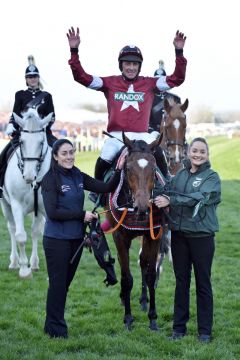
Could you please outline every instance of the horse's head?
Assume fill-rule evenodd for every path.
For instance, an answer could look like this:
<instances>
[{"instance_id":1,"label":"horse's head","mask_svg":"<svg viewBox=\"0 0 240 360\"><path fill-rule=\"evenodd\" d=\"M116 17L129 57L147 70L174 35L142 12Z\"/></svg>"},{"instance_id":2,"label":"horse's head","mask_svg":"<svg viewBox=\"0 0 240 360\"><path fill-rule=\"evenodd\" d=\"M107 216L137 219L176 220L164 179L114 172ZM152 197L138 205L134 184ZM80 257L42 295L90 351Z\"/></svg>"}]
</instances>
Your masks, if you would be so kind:
<instances>
[{"instance_id":1,"label":"horse's head","mask_svg":"<svg viewBox=\"0 0 240 360\"><path fill-rule=\"evenodd\" d=\"M123 132L123 140L128 149L128 154L126 158L125 167L125 176L129 187L132 193L133 205L134 207L139 213L146 212L149 206L149 203L154 185L154 181L156 166L156 161L153 152L156 146L159 146L160 138L157 139L150 144L147 144L144 140L133 141L129 140Z\"/></svg>"},{"instance_id":2,"label":"horse's head","mask_svg":"<svg viewBox=\"0 0 240 360\"><path fill-rule=\"evenodd\" d=\"M187 125L185 112L188 107L188 100L187 98L183 104L176 103L172 100L168 100L166 97L164 100L164 108L165 112L163 120L161 126L161 130L163 134L162 146L165 150L167 157L171 174L172 173L175 173L177 168L181 167L181 162L185 156L184 150L184 146L186 130Z\"/></svg>"},{"instance_id":3,"label":"horse's head","mask_svg":"<svg viewBox=\"0 0 240 360\"><path fill-rule=\"evenodd\" d=\"M20 150L19 167L27 183L32 183L36 179L42 163L46 154L48 147L46 138L46 134L45 130L52 117L52 113L45 117L46 118L41 119L36 109L29 108L26 112L22 114L22 118L17 115L18 114L13 113L14 118L17 123L20 127Z\"/></svg>"}]
</instances>

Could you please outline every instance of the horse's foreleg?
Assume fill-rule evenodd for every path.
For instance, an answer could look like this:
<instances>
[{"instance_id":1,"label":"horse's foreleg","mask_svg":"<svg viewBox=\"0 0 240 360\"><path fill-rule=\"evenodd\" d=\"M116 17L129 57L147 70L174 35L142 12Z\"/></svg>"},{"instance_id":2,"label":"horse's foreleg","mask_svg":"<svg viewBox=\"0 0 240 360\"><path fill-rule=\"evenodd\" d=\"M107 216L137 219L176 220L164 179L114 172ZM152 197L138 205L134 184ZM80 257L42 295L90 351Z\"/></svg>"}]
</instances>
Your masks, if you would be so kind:
<instances>
[{"instance_id":1,"label":"horse's foreleg","mask_svg":"<svg viewBox=\"0 0 240 360\"><path fill-rule=\"evenodd\" d=\"M131 274L126 274L122 273L121 278L121 298L125 308L124 322L126 329L131 330L132 330L133 316L132 318L131 309L131 302L130 300L131 292L133 285L133 278Z\"/></svg>"},{"instance_id":2,"label":"horse's foreleg","mask_svg":"<svg viewBox=\"0 0 240 360\"><path fill-rule=\"evenodd\" d=\"M141 275L142 283L141 294L139 300L141 307L142 311L146 312L147 310L147 305L149 301L147 291L146 274L145 269L144 271L141 267Z\"/></svg>"},{"instance_id":3,"label":"horse's foreleg","mask_svg":"<svg viewBox=\"0 0 240 360\"><path fill-rule=\"evenodd\" d=\"M11 249L10 260L9 269L18 269L19 267L19 257L18 252L16 239L15 234L15 226L13 222L8 221L7 225L10 236L11 242Z\"/></svg>"},{"instance_id":4,"label":"horse's foreleg","mask_svg":"<svg viewBox=\"0 0 240 360\"><path fill-rule=\"evenodd\" d=\"M157 274L156 269L156 263L159 250L159 240L152 240L148 238L144 238L143 247L142 257L140 259L142 268L145 272L145 277L147 285L149 292L149 306L148 317L150 322L149 326L151 330L159 330L156 322L157 318L156 306L155 299L155 286Z\"/></svg>"},{"instance_id":5,"label":"horse's foreleg","mask_svg":"<svg viewBox=\"0 0 240 360\"><path fill-rule=\"evenodd\" d=\"M35 271L39 270L39 266L38 247L38 240L41 234L42 234L43 226L43 217L40 213L37 217L33 215L32 230L32 251L30 259L30 266L33 271Z\"/></svg>"},{"instance_id":6,"label":"horse's foreleg","mask_svg":"<svg viewBox=\"0 0 240 360\"><path fill-rule=\"evenodd\" d=\"M16 240L15 235L16 230L14 220L12 213L11 208L4 198L3 198L1 203L2 207L3 214L7 222L8 231L10 236L11 242L11 249L10 260L9 269L18 269L19 267L19 258Z\"/></svg>"},{"instance_id":7,"label":"horse's foreleg","mask_svg":"<svg viewBox=\"0 0 240 360\"><path fill-rule=\"evenodd\" d=\"M146 267L143 260L141 255L142 253L142 246L139 253L141 272L141 281L142 279L141 285L142 283L141 294L139 300L141 307L142 311L146 312L147 310L147 304L149 300L148 298L147 291L146 274Z\"/></svg>"},{"instance_id":8,"label":"horse's foreleg","mask_svg":"<svg viewBox=\"0 0 240 360\"><path fill-rule=\"evenodd\" d=\"M31 277L31 270L28 266L28 259L26 253L26 246L27 236L26 232L24 228L24 217L23 212L20 205L16 203L12 203L12 211L16 228L15 236L18 244L19 250L19 266L20 264L19 276L22 278L27 278Z\"/></svg>"},{"instance_id":9,"label":"horse's foreleg","mask_svg":"<svg viewBox=\"0 0 240 360\"><path fill-rule=\"evenodd\" d=\"M129 255L130 241L128 242L122 237L116 235L115 232L114 237L115 244L118 252L118 258L121 269L121 288L120 297L123 304L125 308L124 322L126 329L131 330L132 328L133 318L131 312L131 305L130 298L131 292L133 285L133 278L130 271L129 262Z\"/></svg>"}]
</instances>

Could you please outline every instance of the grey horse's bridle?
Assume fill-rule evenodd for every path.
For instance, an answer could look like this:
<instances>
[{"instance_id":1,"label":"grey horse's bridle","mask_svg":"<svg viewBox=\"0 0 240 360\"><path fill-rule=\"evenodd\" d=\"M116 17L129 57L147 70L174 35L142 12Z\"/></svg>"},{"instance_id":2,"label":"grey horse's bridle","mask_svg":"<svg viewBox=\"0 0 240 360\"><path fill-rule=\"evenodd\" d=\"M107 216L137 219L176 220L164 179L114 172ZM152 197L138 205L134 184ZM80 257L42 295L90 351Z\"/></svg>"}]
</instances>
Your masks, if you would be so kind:
<instances>
[{"instance_id":1,"label":"grey horse's bridle","mask_svg":"<svg viewBox=\"0 0 240 360\"><path fill-rule=\"evenodd\" d=\"M23 174L24 168L24 162L27 161L38 161L36 169L37 169L37 174L38 174L41 168L43 162L45 158L48 151L48 146L46 147L46 151L43 153L44 142L41 143L41 149L39 157L24 157L21 145L22 144L21 140L21 136L19 141L20 157L16 152L18 159L18 166L22 174ZM25 133L36 133L45 132L45 129L40 129L42 130L35 130L31 131L27 130L20 130L20 133L24 132Z\"/></svg>"}]
</instances>

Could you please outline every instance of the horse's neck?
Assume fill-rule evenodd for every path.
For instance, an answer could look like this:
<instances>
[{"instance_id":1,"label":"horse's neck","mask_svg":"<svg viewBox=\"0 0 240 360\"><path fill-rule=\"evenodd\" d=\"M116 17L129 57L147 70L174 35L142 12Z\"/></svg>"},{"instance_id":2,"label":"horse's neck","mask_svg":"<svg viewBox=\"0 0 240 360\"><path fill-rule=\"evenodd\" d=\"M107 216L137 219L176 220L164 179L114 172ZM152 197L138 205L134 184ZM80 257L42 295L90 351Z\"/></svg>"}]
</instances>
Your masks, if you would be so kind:
<instances>
[{"instance_id":1,"label":"horse's neck","mask_svg":"<svg viewBox=\"0 0 240 360\"><path fill-rule=\"evenodd\" d=\"M37 181L41 181L43 177L49 169L50 168L51 156L52 149L46 142L46 146L43 147L43 156L45 153L45 156L43 162L42 162L40 170L37 177Z\"/></svg>"}]
</instances>

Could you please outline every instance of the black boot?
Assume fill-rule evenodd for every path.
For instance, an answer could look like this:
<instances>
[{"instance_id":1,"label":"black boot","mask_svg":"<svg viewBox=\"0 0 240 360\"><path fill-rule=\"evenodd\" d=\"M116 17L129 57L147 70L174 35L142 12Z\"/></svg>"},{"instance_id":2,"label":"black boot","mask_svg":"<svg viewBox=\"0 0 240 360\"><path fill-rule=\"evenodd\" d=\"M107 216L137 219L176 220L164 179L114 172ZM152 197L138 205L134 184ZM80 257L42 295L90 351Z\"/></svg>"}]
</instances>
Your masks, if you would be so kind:
<instances>
[{"instance_id":1,"label":"black boot","mask_svg":"<svg viewBox=\"0 0 240 360\"><path fill-rule=\"evenodd\" d=\"M104 177L106 173L111 167L112 163L110 162L108 162L99 157L96 162L95 169L95 173L94 175L95 179L100 180L104 180Z\"/></svg>"},{"instance_id":2,"label":"black boot","mask_svg":"<svg viewBox=\"0 0 240 360\"><path fill-rule=\"evenodd\" d=\"M103 181L106 173L111 167L112 164L106 161L99 157L96 162L94 175L95 179ZM104 205L101 199L103 196L96 193L90 192L88 197L93 203L98 204L102 206Z\"/></svg>"},{"instance_id":3,"label":"black boot","mask_svg":"<svg viewBox=\"0 0 240 360\"><path fill-rule=\"evenodd\" d=\"M2 198L3 188L5 174L7 167L7 161L9 157L13 150L11 143L12 142L9 142L2 151L0 155L0 198Z\"/></svg>"},{"instance_id":4,"label":"black boot","mask_svg":"<svg viewBox=\"0 0 240 360\"><path fill-rule=\"evenodd\" d=\"M58 139L52 134L52 133L51 129L47 127L46 130L47 142L50 147L52 147L54 142Z\"/></svg>"},{"instance_id":5,"label":"black boot","mask_svg":"<svg viewBox=\"0 0 240 360\"><path fill-rule=\"evenodd\" d=\"M164 177L168 177L169 172L168 171L168 167L165 155L164 155L163 151L160 146L158 147L157 147L155 152L154 155L156 160L157 166L160 170Z\"/></svg>"}]
</instances>

